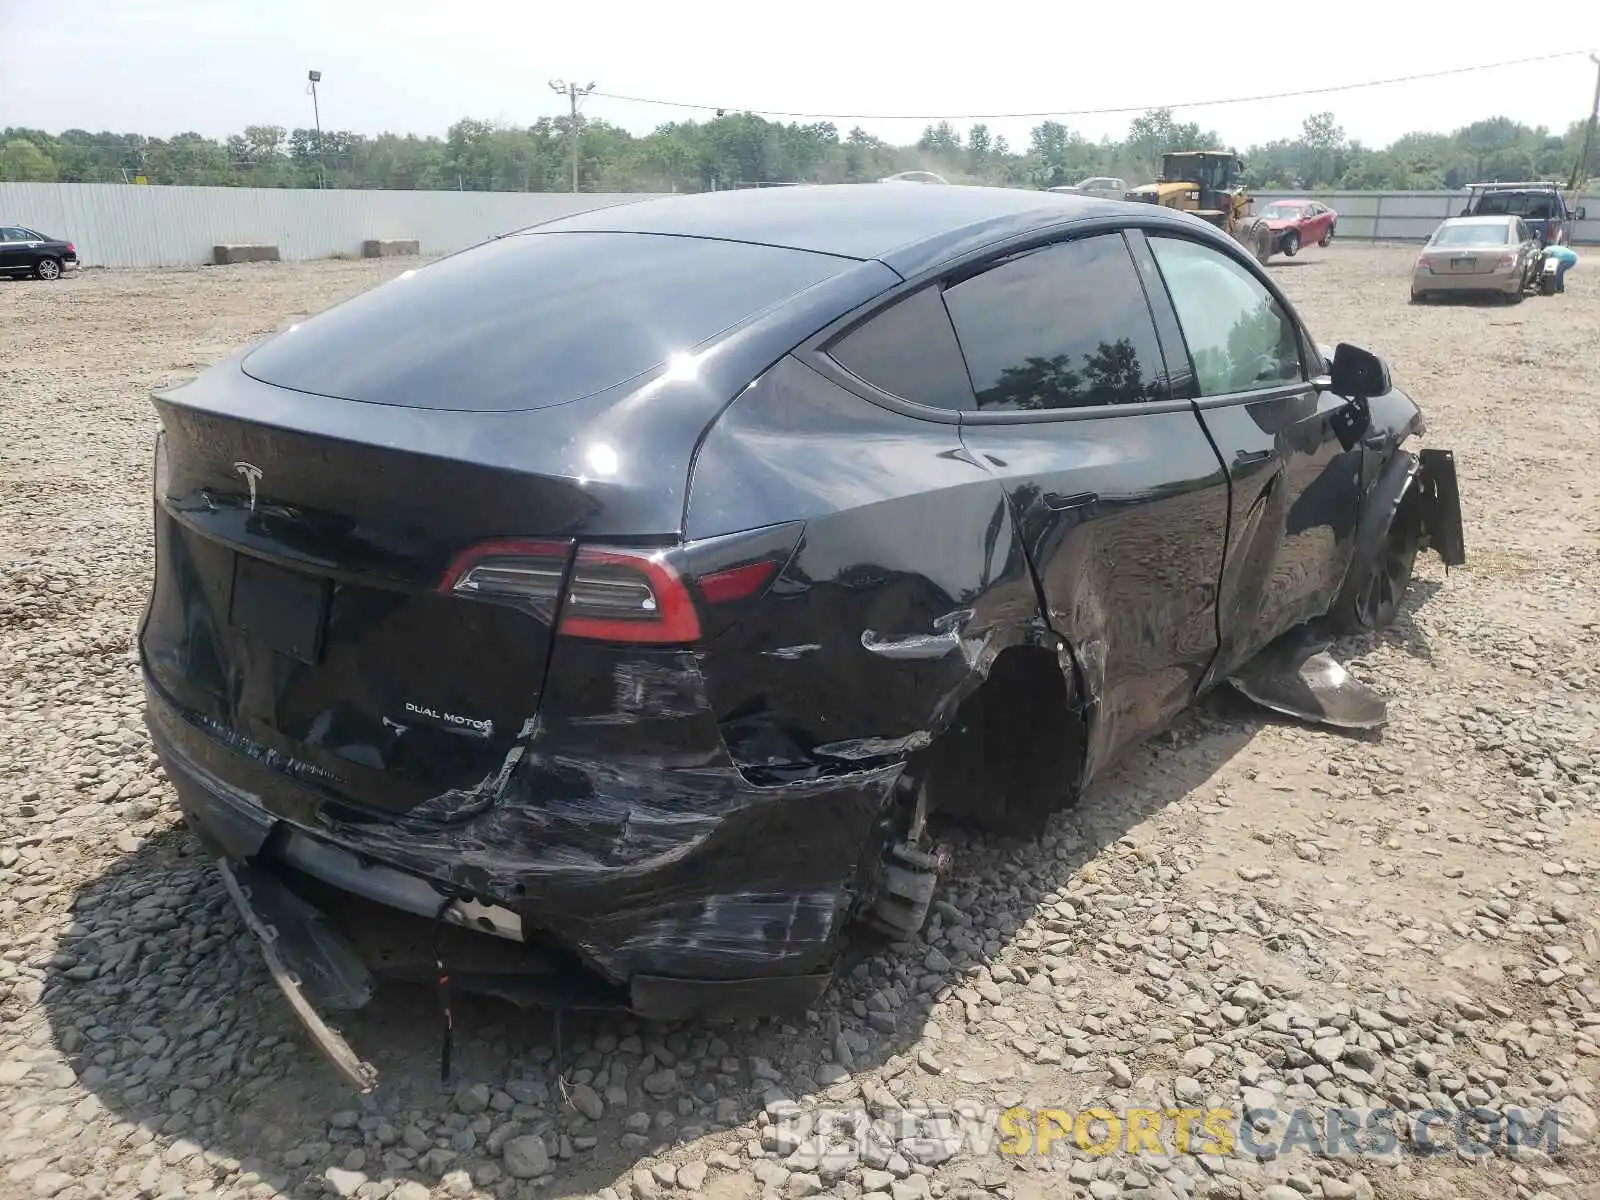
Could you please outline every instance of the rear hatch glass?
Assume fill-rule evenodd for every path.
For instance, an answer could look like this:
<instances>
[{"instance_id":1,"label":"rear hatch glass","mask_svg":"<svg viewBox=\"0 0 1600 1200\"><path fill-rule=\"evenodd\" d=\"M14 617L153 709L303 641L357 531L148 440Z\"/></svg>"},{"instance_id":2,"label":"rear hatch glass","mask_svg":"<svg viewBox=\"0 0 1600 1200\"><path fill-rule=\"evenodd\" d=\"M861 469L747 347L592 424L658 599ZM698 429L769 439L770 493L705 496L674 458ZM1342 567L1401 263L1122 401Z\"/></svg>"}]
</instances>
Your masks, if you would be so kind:
<instances>
[{"instance_id":1,"label":"rear hatch glass","mask_svg":"<svg viewBox=\"0 0 1600 1200\"><path fill-rule=\"evenodd\" d=\"M491 412L536 409L582 398L647 373L668 360L855 264L852 260L791 249L694 237L598 232L532 233L502 238L402 276L286 330L247 355L245 373L263 382L314 394L382 405Z\"/></svg>"}]
</instances>

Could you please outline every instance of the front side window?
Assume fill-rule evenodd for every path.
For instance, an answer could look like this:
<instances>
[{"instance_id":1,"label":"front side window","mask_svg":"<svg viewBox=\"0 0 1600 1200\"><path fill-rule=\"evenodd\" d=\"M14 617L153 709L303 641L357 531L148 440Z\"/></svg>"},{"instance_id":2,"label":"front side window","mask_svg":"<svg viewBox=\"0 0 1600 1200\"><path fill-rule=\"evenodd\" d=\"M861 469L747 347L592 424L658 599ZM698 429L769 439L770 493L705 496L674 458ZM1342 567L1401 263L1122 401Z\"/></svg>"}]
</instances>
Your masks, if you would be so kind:
<instances>
[{"instance_id":1,"label":"front side window","mask_svg":"<svg viewBox=\"0 0 1600 1200\"><path fill-rule=\"evenodd\" d=\"M1115 233L1055 244L1022 254L946 288L944 298L965 356L979 411L1035 411L1137 403L1165 398L1162 359L1149 308L1122 235Z\"/></svg>"},{"instance_id":2,"label":"front side window","mask_svg":"<svg viewBox=\"0 0 1600 1200\"><path fill-rule=\"evenodd\" d=\"M1193 361L1201 396L1212 396L1259 390L1303 380L1299 328L1269 290L1242 265L1218 250L1180 238L1152 236L1149 241L1172 299Z\"/></svg>"}]
</instances>

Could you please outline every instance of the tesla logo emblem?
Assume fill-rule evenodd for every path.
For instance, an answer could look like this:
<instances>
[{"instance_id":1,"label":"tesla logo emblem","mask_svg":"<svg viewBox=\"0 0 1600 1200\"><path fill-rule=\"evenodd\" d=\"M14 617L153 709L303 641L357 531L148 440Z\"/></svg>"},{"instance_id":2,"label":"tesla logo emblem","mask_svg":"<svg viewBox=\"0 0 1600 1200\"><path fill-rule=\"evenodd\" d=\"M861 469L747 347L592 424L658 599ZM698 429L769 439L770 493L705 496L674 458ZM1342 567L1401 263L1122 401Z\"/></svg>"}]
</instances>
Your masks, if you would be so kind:
<instances>
[{"instance_id":1,"label":"tesla logo emblem","mask_svg":"<svg viewBox=\"0 0 1600 1200\"><path fill-rule=\"evenodd\" d=\"M250 510L253 514L256 510L257 498L257 485L262 473L260 468L250 463L241 461L233 463L233 468L246 480L249 490Z\"/></svg>"}]
</instances>

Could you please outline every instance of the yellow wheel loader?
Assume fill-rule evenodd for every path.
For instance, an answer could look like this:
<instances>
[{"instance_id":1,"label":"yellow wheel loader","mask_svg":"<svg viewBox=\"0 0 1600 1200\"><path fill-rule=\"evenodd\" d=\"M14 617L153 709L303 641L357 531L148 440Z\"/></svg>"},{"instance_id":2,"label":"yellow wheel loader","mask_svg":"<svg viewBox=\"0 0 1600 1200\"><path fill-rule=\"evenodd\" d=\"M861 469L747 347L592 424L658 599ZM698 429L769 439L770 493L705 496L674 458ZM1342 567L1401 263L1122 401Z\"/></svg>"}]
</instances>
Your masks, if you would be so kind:
<instances>
[{"instance_id":1,"label":"yellow wheel loader","mask_svg":"<svg viewBox=\"0 0 1600 1200\"><path fill-rule=\"evenodd\" d=\"M1250 215L1251 196L1242 181L1244 163L1234 151L1212 151L1167 152L1163 157L1162 170L1157 181L1134 188L1126 193L1127 200L1154 204L1192 213L1225 230L1247 247L1260 263L1266 264L1274 249L1273 238L1266 222Z\"/></svg>"}]
</instances>

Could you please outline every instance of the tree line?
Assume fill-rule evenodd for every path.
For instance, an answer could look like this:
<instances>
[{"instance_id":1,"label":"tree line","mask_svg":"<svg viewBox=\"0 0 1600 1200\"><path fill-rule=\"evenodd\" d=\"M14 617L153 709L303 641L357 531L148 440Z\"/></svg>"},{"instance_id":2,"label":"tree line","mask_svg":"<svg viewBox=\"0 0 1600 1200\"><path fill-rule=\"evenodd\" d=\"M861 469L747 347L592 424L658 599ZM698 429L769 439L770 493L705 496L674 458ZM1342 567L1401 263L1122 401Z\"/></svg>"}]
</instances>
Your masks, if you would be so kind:
<instances>
[{"instance_id":1,"label":"tree line","mask_svg":"<svg viewBox=\"0 0 1600 1200\"><path fill-rule=\"evenodd\" d=\"M843 134L833 122L780 123L749 113L731 113L704 121L669 122L640 137L602 120L577 119L579 187L595 192L662 192L801 182L862 182L909 169L933 170L956 182L1049 188L1099 174L1122 177L1132 184L1154 178L1164 151L1228 146L1214 130L1176 120L1170 109L1154 109L1132 119L1125 138L1093 140L1054 120L1034 126L1026 147L1014 147L982 123L961 131L946 121L928 126L913 145L896 146L855 127ZM516 126L466 119L451 125L444 138L253 125L220 141L191 132L164 138L73 129L57 135L21 127L0 132L0 180L420 190L559 191L571 189L572 120L562 117ZM1582 149L1582 121L1560 133L1500 117L1478 121L1449 133L1410 133L1379 150L1347 137L1331 112L1306 118L1298 135L1244 149L1247 183L1258 189L1392 190L1453 188L1484 179L1565 179ZM1600 176L1599 144L1584 174Z\"/></svg>"}]
</instances>

